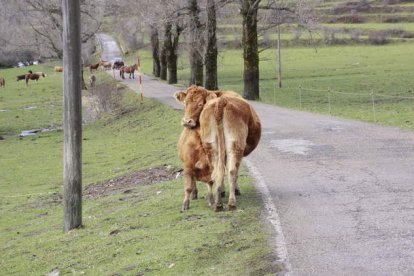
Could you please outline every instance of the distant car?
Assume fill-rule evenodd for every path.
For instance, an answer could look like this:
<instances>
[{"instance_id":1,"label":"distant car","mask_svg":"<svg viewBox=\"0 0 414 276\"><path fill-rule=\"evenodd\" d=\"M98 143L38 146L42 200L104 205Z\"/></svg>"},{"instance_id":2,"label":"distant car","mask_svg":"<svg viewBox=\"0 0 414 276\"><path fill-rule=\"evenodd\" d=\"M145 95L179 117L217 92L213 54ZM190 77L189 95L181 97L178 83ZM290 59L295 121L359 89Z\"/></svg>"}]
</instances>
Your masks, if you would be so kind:
<instances>
[{"instance_id":1,"label":"distant car","mask_svg":"<svg viewBox=\"0 0 414 276\"><path fill-rule=\"evenodd\" d=\"M118 70L123 66L125 65L122 59L123 58L117 57L115 58L114 58L112 63L113 63L112 69L116 69Z\"/></svg>"}]
</instances>

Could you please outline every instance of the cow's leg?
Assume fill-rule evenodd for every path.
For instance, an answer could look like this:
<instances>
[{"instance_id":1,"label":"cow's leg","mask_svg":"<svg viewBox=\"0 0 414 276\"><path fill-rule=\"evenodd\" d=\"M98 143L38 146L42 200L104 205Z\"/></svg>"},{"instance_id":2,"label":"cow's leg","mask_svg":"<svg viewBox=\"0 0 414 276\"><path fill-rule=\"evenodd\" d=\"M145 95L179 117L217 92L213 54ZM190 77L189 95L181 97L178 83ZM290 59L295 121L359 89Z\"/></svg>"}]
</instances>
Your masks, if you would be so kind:
<instances>
[{"instance_id":1,"label":"cow's leg","mask_svg":"<svg viewBox=\"0 0 414 276\"><path fill-rule=\"evenodd\" d=\"M209 162L209 164L213 164L214 168L212 173L212 177L214 184L215 182L214 195L215 207L215 211L223 211L222 193L224 190L224 174L218 171L216 166L218 159L218 152L217 145L215 144L207 143L203 143L203 147L207 155Z\"/></svg>"},{"instance_id":2,"label":"cow's leg","mask_svg":"<svg viewBox=\"0 0 414 276\"><path fill-rule=\"evenodd\" d=\"M191 195L194 189L195 185L195 180L191 172L184 170L183 178L184 180L184 190L185 194L183 202L182 211L189 209L190 203Z\"/></svg>"},{"instance_id":3,"label":"cow's leg","mask_svg":"<svg viewBox=\"0 0 414 276\"><path fill-rule=\"evenodd\" d=\"M193 188L191 194L191 200L199 199L198 198L198 191L195 179L194 182Z\"/></svg>"},{"instance_id":4,"label":"cow's leg","mask_svg":"<svg viewBox=\"0 0 414 276\"><path fill-rule=\"evenodd\" d=\"M235 144L234 144L231 151L228 155L228 160L227 164L229 173L228 174L229 182L230 186L229 191L229 200L228 202L229 210L235 210L236 208L236 196L238 188L237 181L238 177L238 173L241 161L243 155L243 151L240 147Z\"/></svg>"},{"instance_id":5,"label":"cow's leg","mask_svg":"<svg viewBox=\"0 0 414 276\"><path fill-rule=\"evenodd\" d=\"M213 201L213 190L212 192L213 185L213 181L209 181L207 184L207 190L208 188L207 197L208 205L211 206Z\"/></svg>"}]
</instances>

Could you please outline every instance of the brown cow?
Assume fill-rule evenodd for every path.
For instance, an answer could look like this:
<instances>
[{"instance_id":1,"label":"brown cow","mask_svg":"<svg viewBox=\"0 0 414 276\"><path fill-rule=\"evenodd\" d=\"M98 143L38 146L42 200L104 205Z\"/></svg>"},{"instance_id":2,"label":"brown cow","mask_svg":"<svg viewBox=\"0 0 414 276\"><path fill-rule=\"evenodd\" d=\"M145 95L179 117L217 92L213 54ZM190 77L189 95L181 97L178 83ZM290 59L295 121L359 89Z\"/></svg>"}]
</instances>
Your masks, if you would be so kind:
<instances>
[{"instance_id":1,"label":"brown cow","mask_svg":"<svg viewBox=\"0 0 414 276\"><path fill-rule=\"evenodd\" d=\"M37 83L40 77L41 76L37 74L32 72L33 71L29 70L29 73L25 75L26 86L27 84L28 86L28 81L31 80L35 80Z\"/></svg>"},{"instance_id":2,"label":"brown cow","mask_svg":"<svg viewBox=\"0 0 414 276\"><path fill-rule=\"evenodd\" d=\"M54 72L63 72L63 66L55 66L54 68Z\"/></svg>"},{"instance_id":3,"label":"brown cow","mask_svg":"<svg viewBox=\"0 0 414 276\"><path fill-rule=\"evenodd\" d=\"M198 190L196 185L196 181L201 181L207 184L208 191L207 200L210 207L213 199L212 194L212 186L213 182L211 176L213 168L209 162L207 155L202 146L202 142L200 136L200 130L199 126L194 128L184 128L180 136L178 144L179 157L183 163L183 174L185 195L182 208L183 211L189 209L190 199L196 199L198 195ZM241 97L240 95L232 91L213 91L217 96ZM236 189L236 195L241 195L238 186ZM223 189L219 192L223 197L225 193ZM175 95L177 99L178 91Z\"/></svg>"},{"instance_id":4,"label":"brown cow","mask_svg":"<svg viewBox=\"0 0 414 276\"><path fill-rule=\"evenodd\" d=\"M90 73L94 72L91 70L97 70L99 68L100 64L100 62L99 62L95 64L91 64L90 63L89 68Z\"/></svg>"},{"instance_id":5,"label":"brown cow","mask_svg":"<svg viewBox=\"0 0 414 276\"><path fill-rule=\"evenodd\" d=\"M223 97L224 92L216 91L208 91L202 87L192 86L186 92L177 92L175 96L177 100L185 104L184 116L181 123L188 128L195 128L200 127L200 137L204 150L207 155L209 164L213 166L212 178L216 184L215 189L215 208L217 212L223 210L223 206L220 191L224 190L223 182L226 162L229 173L230 190L229 201L228 205L230 210L236 209L236 193L238 172L242 157L251 153L256 147L260 139L261 133L261 125L260 120L257 114L248 102L238 97L227 96Z\"/></svg>"},{"instance_id":6,"label":"brown cow","mask_svg":"<svg viewBox=\"0 0 414 276\"><path fill-rule=\"evenodd\" d=\"M20 75L16 76L16 81L25 80L26 79L26 75L28 74L23 74L25 75Z\"/></svg>"},{"instance_id":7,"label":"brown cow","mask_svg":"<svg viewBox=\"0 0 414 276\"><path fill-rule=\"evenodd\" d=\"M5 79L4 78L0 78L0 87L5 87Z\"/></svg>"},{"instance_id":8,"label":"brown cow","mask_svg":"<svg viewBox=\"0 0 414 276\"><path fill-rule=\"evenodd\" d=\"M137 70L137 64L133 64L135 65L127 66L122 66L120 69L120 76L122 79L126 79L125 78L124 74L127 73L129 74L129 79L131 79L131 75L133 79L135 79L134 74L135 70Z\"/></svg>"}]
</instances>

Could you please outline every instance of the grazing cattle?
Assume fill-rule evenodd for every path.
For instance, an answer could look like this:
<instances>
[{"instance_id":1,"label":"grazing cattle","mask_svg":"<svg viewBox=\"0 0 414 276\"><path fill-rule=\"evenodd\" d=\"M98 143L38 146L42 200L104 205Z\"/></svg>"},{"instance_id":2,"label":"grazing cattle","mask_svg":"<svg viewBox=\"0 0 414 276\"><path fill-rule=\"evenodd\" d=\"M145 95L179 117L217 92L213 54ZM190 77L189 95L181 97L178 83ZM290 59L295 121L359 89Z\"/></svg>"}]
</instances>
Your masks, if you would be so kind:
<instances>
[{"instance_id":1,"label":"grazing cattle","mask_svg":"<svg viewBox=\"0 0 414 276\"><path fill-rule=\"evenodd\" d=\"M135 64L131 66L122 66L120 69L120 77L123 79L125 79L124 75L125 73L129 73L129 79L131 79L131 75L133 79L135 78L134 75L135 70L137 70L137 64Z\"/></svg>"},{"instance_id":2,"label":"grazing cattle","mask_svg":"<svg viewBox=\"0 0 414 276\"><path fill-rule=\"evenodd\" d=\"M115 61L113 64L112 70L113 69L114 71L114 69L118 70L123 66L125 65L123 61Z\"/></svg>"},{"instance_id":3,"label":"grazing cattle","mask_svg":"<svg viewBox=\"0 0 414 276\"><path fill-rule=\"evenodd\" d=\"M99 62L95 64L91 64L90 63L89 68L90 73L92 73L92 70L97 70L99 68L100 64L100 62Z\"/></svg>"},{"instance_id":4,"label":"grazing cattle","mask_svg":"<svg viewBox=\"0 0 414 276\"><path fill-rule=\"evenodd\" d=\"M28 74L23 74L25 75L20 75L16 76L16 81L23 80L27 79L26 78L26 75Z\"/></svg>"},{"instance_id":5,"label":"grazing cattle","mask_svg":"<svg viewBox=\"0 0 414 276\"><path fill-rule=\"evenodd\" d=\"M55 66L54 68L54 72L63 72L63 66Z\"/></svg>"},{"instance_id":6,"label":"grazing cattle","mask_svg":"<svg viewBox=\"0 0 414 276\"><path fill-rule=\"evenodd\" d=\"M96 78L95 75L92 74L89 78L90 85L91 87L95 87Z\"/></svg>"},{"instance_id":7,"label":"grazing cattle","mask_svg":"<svg viewBox=\"0 0 414 276\"><path fill-rule=\"evenodd\" d=\"M31 80L35 80L37 82L39 80L40 76L41 75L39 75L35 73L34 73L30 70L28 74L25 75L26 86L27 84L28 86L28 81Z\"/></svg>"},{"instance_id":8,"label":"grazing cattle","mask_svg":"<svg viewBox=\"0 0 414 276\"><path fill-rule=\"evenodd\" d=\"M215 184L215 210L219 211L223 210L223 205L220 193L223 189L225 168L228 167L228 177L230 185L229 200L228 204L230 210L236 209L236 193L238 173L239 167L243 156L247 156L256 148L261 136L261 125L259 117L250 104L246 101L238 97L228 96L222 96L224 92L216 91L208 91L202 87L192 86L185 92L177 92L175 95L176 99L185 104L184 115L182 121L182 125L190 129L200 127L200 138L209 163L213 166L212 178Z\"/></svg>"},{"instance_id":9,"label":"grazing cattle","mask_svg":"<svg viewBox=\"0 0 414 276\"><path fill-rule=\"evenodd\" d=\"M100 67L101 66L106 70L110 70L112 66L112 63L108 61L101 60L99 63Z\"/></svg>"},{"instance_id":10,"label":"grazing cattle","mask_svg":"<svg viewBox=\"0 0 414 276\"><path fill-rule=\"evenodd\" d=\"M46 77L47 75L43 72L37 72L34 74L40 75L38 76Z\"/></svg>"},{"instance_id":11,"label":"grazing cattle","mask_svg":"<svg viewBox=\"0 0 414 276\"><path fill-rule=\"evenodd\" d=\"M5 87L5 79L4 78L0 78L0 87Z\"/></svg>"},{"instance_id":12,"label":"grazing cattle","mask_svg":"<svg viewBox=\"0 0 414 276\"><path fill-rule=\"evenodd\" d=\"M209 206L211 206L213 200L212 187L213 183L211 176L213 168L208 159L206 152L202 146L202 142L200 136L200 127L197 126L193 128L183 128L179 141L177 145L180 159L183 163L183 168L184 190L185 194L182 209L183 211L189 209L190 203L190 199L196 199L198 194L198 190L196 185L196 181L201 181L207 184L208 191L207 198ZM217 96L240 97L240 95L231 91L215 91ZM241 195L238 186L236 189L236 195ZM219 193L224 197L224 189Z\"/></svg>"}]
</instances>

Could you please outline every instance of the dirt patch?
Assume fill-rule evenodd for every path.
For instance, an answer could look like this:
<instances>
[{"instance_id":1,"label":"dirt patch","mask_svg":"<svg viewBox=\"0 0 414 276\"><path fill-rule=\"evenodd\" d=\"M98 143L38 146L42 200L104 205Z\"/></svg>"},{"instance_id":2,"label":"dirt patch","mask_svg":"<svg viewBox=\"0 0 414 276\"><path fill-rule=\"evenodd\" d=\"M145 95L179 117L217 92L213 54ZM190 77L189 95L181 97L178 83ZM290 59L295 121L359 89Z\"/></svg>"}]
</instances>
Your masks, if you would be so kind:
<instances>
[{"instance_id":1,"label":"dirt patch","mask_svg":"<svg viewBox=\"0 0 414 276\"><path fill-rule=\"evenodd\" d=\"M133 188L139 185L148 185L165 181L169 181L177 178L181 170L170 166L165 165L165 166L156 167L130 173L126 175L100 183L90 185L84 188L83 192L83 196L87 198L91 198L109 195L117 193L131 193Z\"/></svg>"}]
</instances>

